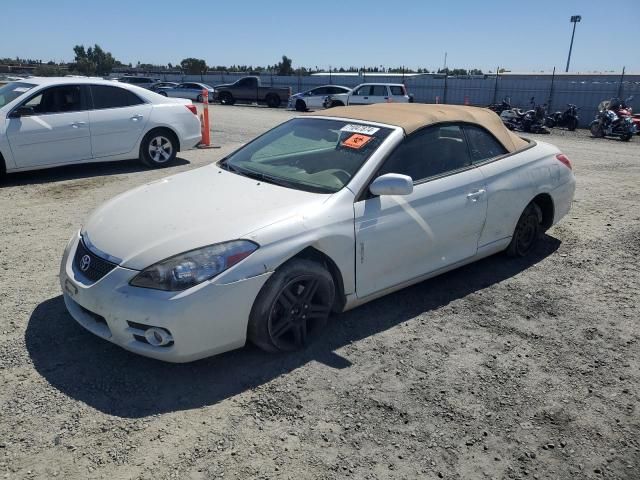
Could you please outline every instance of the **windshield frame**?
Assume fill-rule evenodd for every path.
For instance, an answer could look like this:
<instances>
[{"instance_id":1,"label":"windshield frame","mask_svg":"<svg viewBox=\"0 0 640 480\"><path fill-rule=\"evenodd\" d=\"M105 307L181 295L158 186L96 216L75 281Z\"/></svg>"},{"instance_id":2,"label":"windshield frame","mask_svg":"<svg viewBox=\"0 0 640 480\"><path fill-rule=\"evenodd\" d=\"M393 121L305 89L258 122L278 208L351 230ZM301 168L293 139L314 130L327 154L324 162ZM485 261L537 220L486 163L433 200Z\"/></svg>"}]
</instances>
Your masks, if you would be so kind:
<instances>
[{"instance_id":1,"label":"windshield frame","mask_svg":"<svg viewBox=\"0 0 640 480\"><path fill-rule=\"evenodd\" d=\"M230 172L288 188L314 193L329 194L334 194L348 187L357 176L360 171L384 146L393 136L393 132L399 127L360 119L306 115L294 117L268 130L215 163L218 167ZM228 161L245 149L249 149L274 130L297 120L330 121L344 123L343 127L347 125L355 125L374 128L380 132L378 145L363 155L363 159L352 172L349 179L338 188L303 181L302 179L285 176L278 176L266 171L258 171L247 167L245 162L232 163ZM283 157L295 156L296 152L283 154ZM299 152L301 154L312 153L313 150ZM288 133L280 137L275 138L275 142L284 137ZM338 136L338 141L344 142Z\"/></svg>"},{"instance_id":2,"label":"windshield frame","mask_svg":"<svg viewBox=\"0 0 640 480\"><path fill-rule=\"evenodd\" d=\"M38 87L38 84L30 83L27 81L19 80L21 81L16 81L10 82L5 85L0 86L0 91L8 87L7 91L11 92L11 87L16 88L26 88L26 90L21 93L4 104L0 104L0 110L4 109L9 105L18 100L24 97L28 93L33 91L33 89Z\"/></svg>"}]
</instances>

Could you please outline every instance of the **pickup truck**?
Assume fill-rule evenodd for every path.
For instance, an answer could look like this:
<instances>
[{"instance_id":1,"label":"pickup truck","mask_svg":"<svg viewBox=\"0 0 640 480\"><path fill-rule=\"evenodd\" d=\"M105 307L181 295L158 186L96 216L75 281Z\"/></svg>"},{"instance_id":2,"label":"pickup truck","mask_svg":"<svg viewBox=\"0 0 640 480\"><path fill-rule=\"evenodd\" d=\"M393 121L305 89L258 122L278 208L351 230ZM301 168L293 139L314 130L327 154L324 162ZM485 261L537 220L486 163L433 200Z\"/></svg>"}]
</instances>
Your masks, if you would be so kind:
<instances>
[{"instance_id":1,"label":"pickup truck","mask_svg":"<svg viewBox=\"0 0 640 480\"><path fill-rule=\"evenodd\" d=\"M287 102L291 94L291 87L282 87L262 86L259 77L251 76L241 78L232 84L218 85L214 87L215 91L215 99L225 105L232 105L237 102L265 104L272 108L277 108L282 104Z\"/></svg>"}]
</instances>

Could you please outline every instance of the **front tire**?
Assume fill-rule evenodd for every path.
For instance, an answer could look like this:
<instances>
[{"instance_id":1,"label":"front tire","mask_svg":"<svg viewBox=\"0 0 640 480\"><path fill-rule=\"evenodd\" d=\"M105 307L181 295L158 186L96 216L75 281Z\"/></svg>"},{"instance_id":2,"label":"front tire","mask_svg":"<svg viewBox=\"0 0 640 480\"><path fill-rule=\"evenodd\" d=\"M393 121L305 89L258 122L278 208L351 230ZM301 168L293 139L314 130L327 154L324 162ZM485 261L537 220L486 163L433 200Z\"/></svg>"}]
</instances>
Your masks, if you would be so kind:
<instances>
[{"instance_id":1,"label":"front tire","mask_svg":"<svg viewBox=\"0 0 640 480\"><path fill-rule=\"evenodd\" d=\"M220 99L220 103L223 105L233 105L235 102L235 100L230 92L222 92L219 97Z\"/></svg>"},{"instance_id":2,"label":"front tire","mask_svg":"<svg viewBox=\"0 0 640 480\"><path fill-rule=\"evenodd\" d=\"M269 352L283 352L301 350L324 331L335 298L335 287L332 276L321 264L305 259L293 259L278 268L265 284L255 300L250 316L247 335L248 339L258 347Z\"/></svg>"},{"instance_id":3,"label":"front tire","mask_svg":"<svg viewBox=\"0 0 640 480\"><path fill-rule=\"evenodd\" d=\"M624 134L621 136L621 140L626 142L631 140L632 136L632 134L630 133L626 134Z\"/></svg>"},{"instance_id":4,"label":"front tire","mask_svg":"<svg viewBox=\"0 0 640 480\"><path fill-rule=\"evenodd\" d=\"M151 168L164 168L171 164L175 159L178 149L178 142L176 136L172 132L165 129L155 129L146 134L141 143L139 157L142 163Z\"/></svg>"},{"instance_id":5,"label":"front tire","mask_svg":"<svg viewBox=\"0 0 640 480\"><path fill-rule=\"evenodd\" d=\"M540 208L535 202L531 202L524 210L519 219L510 243L506 250L507 255L511 257L523 257L530 253L534 248L541 234L542 212Z\"/></svg>"},{"instance_id":6,"label":"front tire","mask_svg":"<svg viewBox=\"0 0 640 480\"><path fill-rule=\"evenodd\" d=\"M295 110L300 112L304 112L307 111L307 106L305 102L303 100L299 99L297 99L295 105Z\"/></svg>"},{"instance_id":7,"label":"front tire","mask_svg":"<svg viewBox=\"0 0 640 480\"><path fill-rule=\"evenodd\" d=\"M571 118L568 122L568 123L567 127L568 131L575 131L578 125L578 120L575 118Z\"/></svg>"}]
</instances>

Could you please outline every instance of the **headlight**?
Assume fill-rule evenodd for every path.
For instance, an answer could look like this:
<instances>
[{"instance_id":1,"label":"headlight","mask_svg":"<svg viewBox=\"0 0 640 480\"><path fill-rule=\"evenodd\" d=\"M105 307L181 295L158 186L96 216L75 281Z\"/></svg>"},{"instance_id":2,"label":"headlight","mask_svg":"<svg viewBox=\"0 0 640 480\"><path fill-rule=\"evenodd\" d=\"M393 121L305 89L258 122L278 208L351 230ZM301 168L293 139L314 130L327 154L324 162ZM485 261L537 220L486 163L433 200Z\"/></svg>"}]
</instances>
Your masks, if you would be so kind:
<instances>
[{"instance_id":1,"label":"headlight","mask_svg":"<svg viewBox=\"0 0 640 480\"><path fill-rule=\"evenodd\" d=\"M213 245L189 251L167 259L146 268L133 278L130 283L133 286L170 291L182 291L212 278L235 265L255 251L259 246L251 241L243 240L237 240L229 242Z\"/></svg>"}]
</instances>

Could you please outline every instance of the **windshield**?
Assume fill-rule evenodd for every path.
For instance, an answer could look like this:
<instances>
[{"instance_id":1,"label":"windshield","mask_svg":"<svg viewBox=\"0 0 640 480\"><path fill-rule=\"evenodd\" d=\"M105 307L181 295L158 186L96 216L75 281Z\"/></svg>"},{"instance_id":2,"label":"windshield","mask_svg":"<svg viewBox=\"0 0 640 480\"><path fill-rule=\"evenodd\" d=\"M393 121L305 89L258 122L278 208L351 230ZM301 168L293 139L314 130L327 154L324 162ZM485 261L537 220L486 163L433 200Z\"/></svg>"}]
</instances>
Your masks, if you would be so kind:
<instances>
[{"instance_id":1,"label":"windshield","mask_svg":"<svg viewBox=\"0 0 640 480\"><path fill-rule=\"evenodd\" d=\"M368 125L351 121L304 118L298 118L289 121L271 130L231 155L220 163L222 167L237 173L257 178L265 181L303 190L327 193L336 192L345 186L359 169L390 133L392 129Z\"/></svg>"},{"instance_id":2,"label":"windshield","mask_svg":"<svg viewBox=\"0 0 640 480\"><path fill-rule=\"evenodd\" d=\"M0 109L6 105L14 100L35 86L35 85L27 83L17 82L13 82L0 87Z\"/></svg>"}]
</instances>

